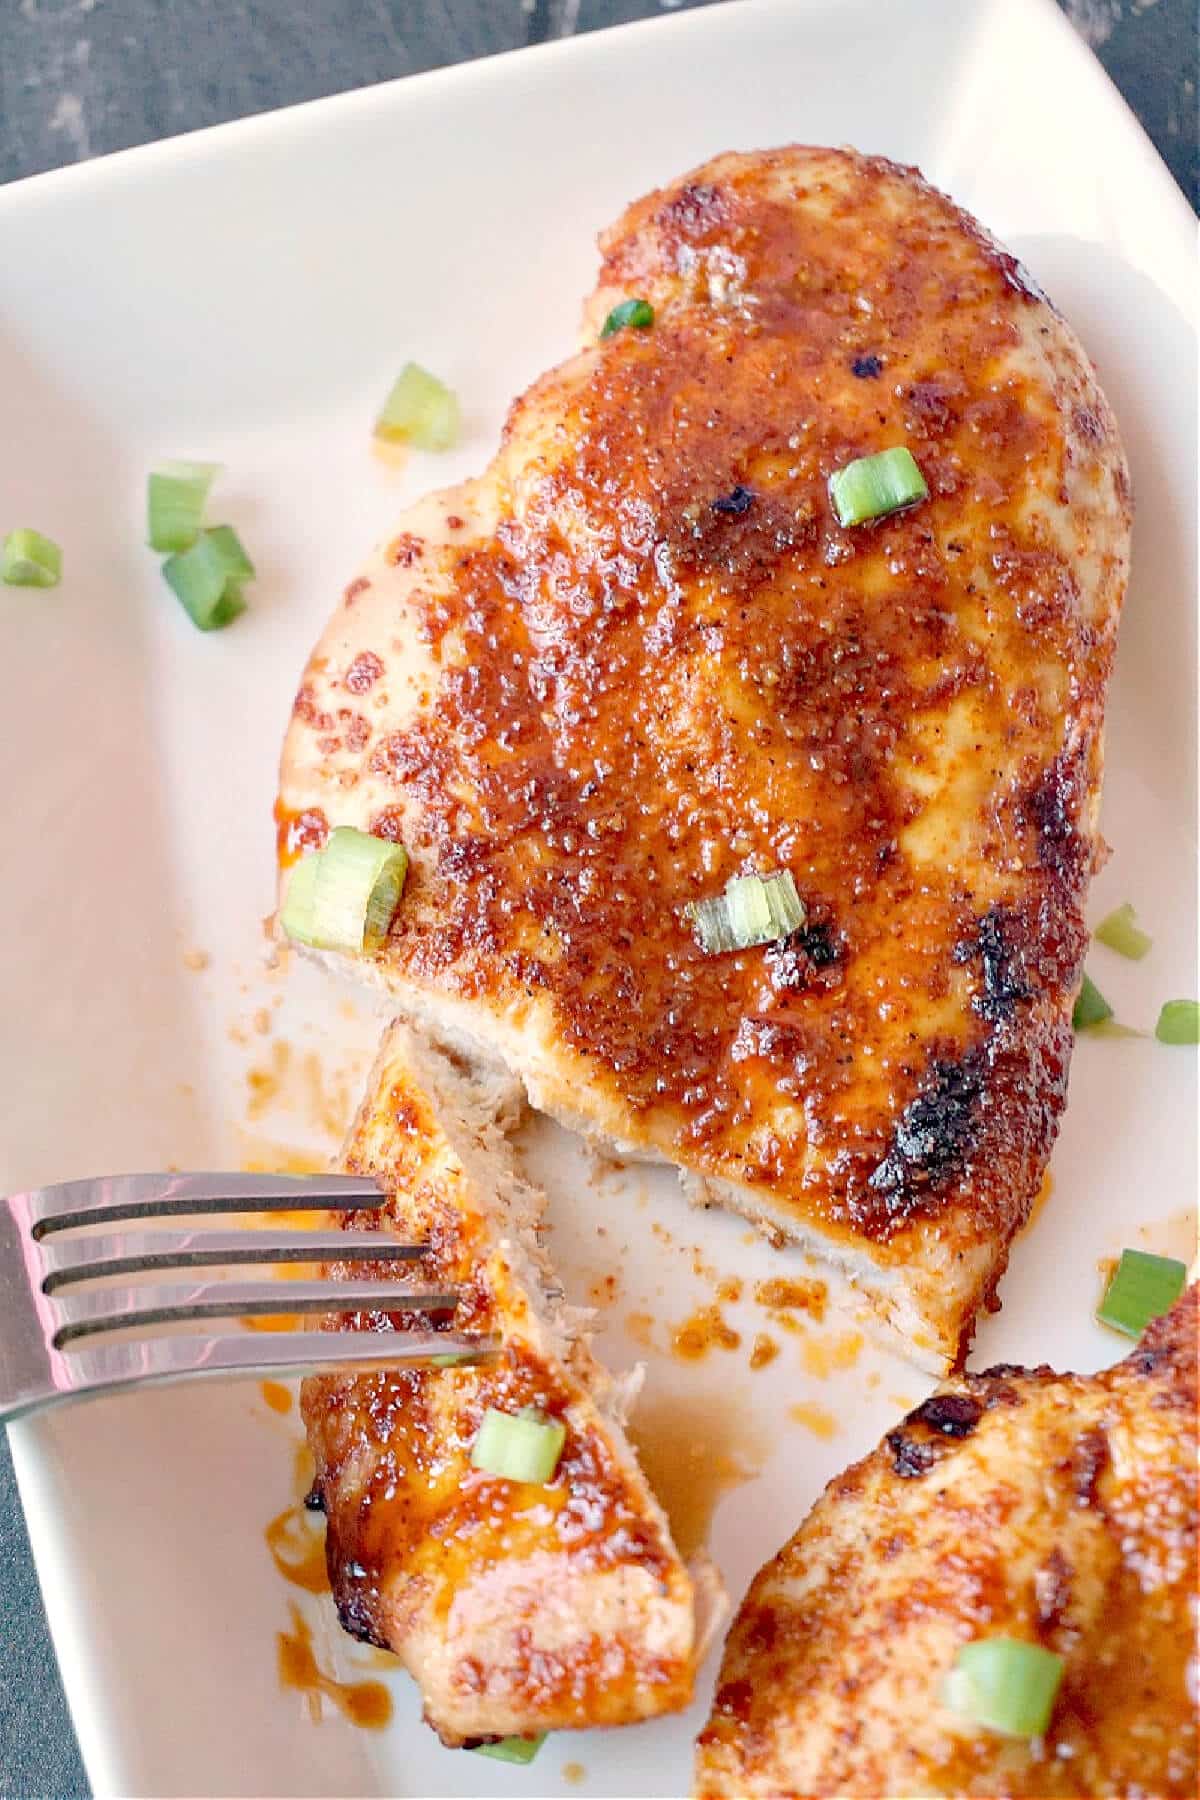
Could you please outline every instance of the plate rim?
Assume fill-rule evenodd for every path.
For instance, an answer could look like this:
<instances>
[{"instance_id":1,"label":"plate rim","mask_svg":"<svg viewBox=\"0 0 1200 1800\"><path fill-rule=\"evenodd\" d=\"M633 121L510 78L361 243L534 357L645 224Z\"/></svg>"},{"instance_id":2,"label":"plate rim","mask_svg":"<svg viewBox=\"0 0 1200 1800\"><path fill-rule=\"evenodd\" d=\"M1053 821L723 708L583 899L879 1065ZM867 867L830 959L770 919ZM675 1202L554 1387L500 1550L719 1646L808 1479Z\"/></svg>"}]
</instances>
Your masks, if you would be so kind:
<instances>
[{"instance_id":1,"label":"plate rim","mask_svg":"<svg viewBox=\"0 0 1200 1800\"><path fill-rule=\"evenodd\" d=\"M603 54L615 44L656 32L718 37L730 28L732 11L790 15L798 20L804 12L830 14L832 0L726 0L721 4L661 15L407 74L183 132L19 179L0 188L0 221L20 210L82 199L101 204L132 184L171 181L184 167L254 154L256 145L292 132L310 139L336 129L343 118L381 116L424 95L458 94L481 84L508 85L516 68L538 68L540 81L553 78L554 68ZM32 1432L20 1427L9 1433L12 1459L37 1577L85 1769L96 1795L117 1794L122 1751L102 1709L93 1705L82 1635L74 1624L80 1608L72 1600L72 1569L56 1539L52 1472ZM1157 203L1177 240L1168 246L1169 255L1189 256L1197 225L1191 206L1123 95L1054 0L1003 0L1014 33L1058 33L1059 54L1070 57L1087 111L1101 106L1111 127L1121 117L1125 135L1118 154L1137 155L1137 180L1155 185ZM1186 314L1194 326L1195 295ZM998 12L1002 0L988 0Z\"/></svg>"},{"instance_id":2,"label":"plate rim","mask_svg":"<svg viewBox=\"0 0 1200 1800\"><path fill-rule=\"evenodd\" d=\"M522 45L341 90L190 129L39 172L0 186L0 213L60 193L166 169L186 156L233 153L259 136L273 135L291 125L303 131L315 120L335 122L338 113L385 108L396 102L397 92L432 93L466 82L506 82L515 63L552 65L598 54L614 41L662 31L706 33L736 7L749 12L776 13L829 12L830 0L716 0L716 4L700 5L528 45ZM1176 211L1178 227L1192 235L1197 215L1139 119L1093 50L1082 39L1055 0L981 0L1016 21L1013 30L1054 31L1062 53L1073 60L1078 76L1117 107L1147 166L1152 163L1161 197ZM909 6L924 6L928 0L908 0Z\"/></svg>"}]
</instances>

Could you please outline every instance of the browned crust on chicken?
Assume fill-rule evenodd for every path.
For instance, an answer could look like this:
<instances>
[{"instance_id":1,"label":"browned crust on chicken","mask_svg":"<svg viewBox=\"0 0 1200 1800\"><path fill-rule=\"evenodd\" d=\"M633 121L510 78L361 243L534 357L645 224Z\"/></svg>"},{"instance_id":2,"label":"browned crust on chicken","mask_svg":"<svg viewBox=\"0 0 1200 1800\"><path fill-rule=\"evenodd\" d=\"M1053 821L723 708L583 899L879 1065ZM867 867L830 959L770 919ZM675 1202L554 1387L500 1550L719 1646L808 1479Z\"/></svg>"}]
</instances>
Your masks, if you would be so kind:
<instances>
[{"instance_id":1,"label":"browned crust on chicken","mask_svg":"<svg viewBox=\"0 0 1200 1800\"><path fill-rule=\"evenodd\" d=\"M385 1040L341 1166L377 1178L391 1196L381 1215L405 1240L429 1242L421 1279L459 1290L459 1305L438 1324L501 1339L503 1354L487 1366L321 1375L303 1384L302 1409L317 1468L315 1497L327 1515L327 1569L341 1624L354 1636L394 1651L420 1684L427 1718L448 1744L572 1727L622 1724L680 1708L688 1702L702 1639L692 1581L622 1430L611 1382L589 1353L580 1315L557 1316L541 1291L551 1274L532 1237L541 1199L515 1175L489 1108L443 1058L394 1029ZM471 1449L487 1407L512 1412L531 1405L568 1427L564 1450L552 1482L534 1486L490 1476L471 1467ZM340 1328L382 1332L428 1322L423 1316L370 1311L344 1316ZM381 1214L352 1214L352 1228L374 1228ZM716 1596L720 1586L704 1567L699 1575Z\"/></svg>"},{"instance_id":2,"label":"browned crust on chicken","mask_svg":"<svg viewBox=\"0 0 1200 1800\"><path fill-rule=\"evenodd\" d=\"M351 588L305 673L284 755L279 802L283 861L340 822L403 838L413 854L409 891L386 948L363 969L412 1010L502 1056L547 1111L683 1168L699 1191L842 1263L919 1361L938 1368L960 1356L1036 1194L1064 1104L1100 787L1104 701L1127 565L1129 486L1115 422L1076 339L1010 256L914 170L850 152L795 148L722 158L636 203L608 234L582 353L541 379L512 408L497 459L481 480L423 503ZM684 909L740 871L792 870L809 920L785 945L714 958L700 953ZM876 524L843 531L830 508L828 477L855 456L908 443L932 490L929 502ZM651 299L655 326L594 341L607 307L629 293Z\"/></svg>"},{"instance_id":3,"label":"browned crust on chicken","mask_svg":"<svg viewBox=\"0 0 1200 1800\"><path fill-rule=\"evenodd\" d=\"M832 1482L794 1538L756 1578L729 1635L711 1719L699 1741L696 1792L704 1800L775 1800L799 1796L1192 1796L1196 1795L1197 1291L1195 1286L1121 1364L1093 1378L1005 1367L951 1381L906 1418L874 1453ZM1065 1657L1065 1675L1046 1738L1020 1744L973 1728L941 1704L940 1684L962 1642L997 1633L1037 1642Z\"/></svg>"}]
</instances>

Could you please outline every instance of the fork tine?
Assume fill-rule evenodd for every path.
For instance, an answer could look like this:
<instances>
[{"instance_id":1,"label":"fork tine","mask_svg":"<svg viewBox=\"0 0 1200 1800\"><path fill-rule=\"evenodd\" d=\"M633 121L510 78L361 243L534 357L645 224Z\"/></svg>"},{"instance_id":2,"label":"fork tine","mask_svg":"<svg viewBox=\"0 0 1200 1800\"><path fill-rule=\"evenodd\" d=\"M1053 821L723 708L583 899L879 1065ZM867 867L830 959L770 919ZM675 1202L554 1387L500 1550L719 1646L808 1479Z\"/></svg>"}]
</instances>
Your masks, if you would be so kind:
<instances>
[{"instance_id":1,"label":"fork tine","mask_svg":"<svg viewBox=\"0 0 1200 1800\"><path fill-rule=\"evenodd\" d=\"M90 1397L131 1387L207 1376L260 1375L292 1376L348 1366L360 1371L387 1370L455 1357L469 1363L487 1359L499 1349L496 1339L438 1332L313 1332L237 1333L213 1338L188 1334L94 1345L75 1352L55 1354L54 1386L59 1397ZM10 1417L43 1403L43 1394L15 1406Z\"/></svg>"},{"instance_id":2,"label":"fork tine","mask_svg":"<svg viewBox=\"0 0 1200 1800\"><path fill-rule=\"evenodd\" d=\"M96 1237L66 1237L56 1242L53 1235L42 1241L39 1251L45 1271L42 1288L47 1294L73 1282L169 1268L315 1262L415 1261L425 1254L426 1246L396 1240L386 1232L303 1229L211 1231L178 1231L162 1228L148 1232Z\"/></svg>"},{"instance_id":3,"label":"fork tine","mask_svg":"<svg viewBox=\"0 0 1200 1800\"><path fill-rule=\"evenodd\" d=\"M228 1213L285 1210L347 1211L382 1207L386 1197L370 1178L339 1175L293 1176L223 1173L121 1175L62 1183L15 1197L27 1201L32 1234L38 1239L51 1232L130 1218L163 1217L194 1213Z\"/></svg>"},{"instance_id":4,"label":"fork tine","mask_svg":"<svg viewBox=\"0 0 1200 1800\"><path fill-rule=\"evenodd\" d=\"M53 1304L59 1321L53 1340L56 1349L80 1337L100 1332L170 1324L183 1321L316 1312L342 1312L363 1309L380 1312L449 1311L455 1308L458 1296L452 1291L407 1289L400 1280L369 1279L340 1281L246 1283L223 1280L189 1287L141 1285L70 1294Z\"/></svg>"}]
</instances>

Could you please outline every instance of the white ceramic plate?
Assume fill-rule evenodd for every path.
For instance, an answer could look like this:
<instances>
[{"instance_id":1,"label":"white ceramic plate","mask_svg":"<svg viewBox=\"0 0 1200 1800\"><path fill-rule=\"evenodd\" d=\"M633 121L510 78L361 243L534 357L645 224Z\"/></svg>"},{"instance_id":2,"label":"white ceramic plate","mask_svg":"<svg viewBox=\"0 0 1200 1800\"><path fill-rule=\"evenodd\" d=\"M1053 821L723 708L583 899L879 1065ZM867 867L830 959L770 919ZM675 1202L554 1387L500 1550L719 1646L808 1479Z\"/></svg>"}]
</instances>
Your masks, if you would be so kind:
<instances>
[{"instance_id":1,"label":"white ceramic plate","mask_svg":"<svg viewBox=\"0 0 1200 1800\"><path fill-rule=\"evenodd\" d=\"M1125 1021L1151 1027L1161 999L1193 994L1194 364L1190 214L1137 126L1048 0L797 1L716 8L321 102L55 174L0 192L0 527L29 522L63 540L67 575L59 590L0 598L0 820L8 851L0 894L4 1005L0 1188L136 1166L230 1164L280 1145L327 1151L376 1027L314 973L268 974L259 923L272 895L271 805L276 752L300 665L343 581L412 496L485 463L510 396L569 349L598 231L633 196L724 148L845 141L918 164L1020 252L1082 334L1123 423L1139 501L1135 570L1112 698L1105 828L1115 855L1094 889L1095 914L1130 897L1155 935L1153 955L1136 967L1096 949L1092 966ZM529 1771L444 1751L419 1723L414 1689L395 1678L395 1725L371 1735L278 1686L274 1638L300 1602L326 1668L362 1677L364 1656L332 1624L328 1602L285 1588L263 1544L263 1525L290 1500L296 1416L270 1413L253 1385L149 1395L23 1425L12 1441L55 1639L90 1775L99 1794L425 1794L682 1794L713 1668L690 1717L625 1732L552 1739ZM556 1180L557 1254L575 1296L614 1274L604 1350L617 1365L647 1356L652 1423L671 1420L675 1491L722 1492L710 1541L736 1598L834 1472L866 1449L927 1384L900 1363L855 1350L844 1322L781 1333L751 1301L724 1309L743 1343L690 1365L667 1353L667 1328L714 1295L691 1250L750 1281L778 1267L732 1220L690 1215L668 1176L599 1180L557 1133L535 1131L534 1160ZM983 1328L975 1356L1096 1367L1121 1351L1091 1320L1101 1258L1128 1242L1179 1248L1193 1199L1194 1055L1136 1039L1081 1044L1049 1202L1015 1252L1000 1317ZM261 570L250 613L225 635L198 636L165 591L143 540L143 476L162 455L218 457L227 464L218 510L240 526ZM368 450L371 411L408 355L443 373L465 399L466 441L452 457L387 469ZM751 1374L747 1349L762 1328L781 1344L775 1363ZM710 1475L689 1473L689 1442Z\"/></svg>"}]
</instances>

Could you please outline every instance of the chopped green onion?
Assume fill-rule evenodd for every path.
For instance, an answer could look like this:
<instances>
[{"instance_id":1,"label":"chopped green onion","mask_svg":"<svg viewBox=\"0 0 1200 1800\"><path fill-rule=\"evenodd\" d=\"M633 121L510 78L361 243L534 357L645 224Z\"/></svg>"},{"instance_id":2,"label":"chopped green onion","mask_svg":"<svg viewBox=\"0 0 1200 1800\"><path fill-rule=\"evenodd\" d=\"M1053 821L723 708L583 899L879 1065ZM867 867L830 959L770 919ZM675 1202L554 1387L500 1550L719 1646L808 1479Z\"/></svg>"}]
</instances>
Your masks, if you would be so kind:
<instances>
[{"instance_id":1,"label":"chopped green onion","mask_svg":"<svg viewBox=\"0 0 1200 1800\"><path fill-rule=\"evenodd\" d=\"M150 546L159 552L186 551L196 542L202 526L204 510L209 490L220 467L219 463L167 462L151 473L147 483L148 539Z\"/></svg>"},{"instance_id":2,"label":"chopped green onion","mask_svg":"<svg viewBox=\"0 0 1200 1800\"><path fill-rule=\"evenodd\" d=\"M600 338L604 339L625 328L646 329L653 325L655 316L653 307L644 298L633 298L620 303L610 311L601 329Z\"/></svg>"},{"instance_id":3,"label":"chopped green onion","mask_svg":"<svg viewBox=\"0 0 1200 1800\"><path fill-rule=\"evenodd\" d=\"M212 549L219 556L233 581L240 582L253 579L256 573L254 565L248 556L234 528L227 524L207 529L204 534Z\"/></svg>"},{"instance_id":4,"label":"chopped green onion","mask_svg":"<svg viewBox=\"0 0 1200 1800\"><path fill-rule=\"evenodd\" d=\"M410 362L405 365L393 386L374 425L374 436L389 441L403 441L425 450L445 450L453 447L458 438L460 417L457 397L441 381L417 364Z\"/></svg>"},{"instance_id":5,"label":"chopped green onion","mask_svg":"<svg viewBox=\"0 0 1200 1800\"><path fill-rule=\"evenodd\" d=\"M168 557L163 566L164 577L196 626L203 631L218 629L228 624L245 609L239 582L231 570L227 550L207 531L188 549Z\"/></svg>"},{"instance_id":6,"label":"chopped green onion","mask_svg":"<svg viewBox=\"0 0 1200 1800\"><path fill-rule=\"evenodd\" d=\"M213 630L221 629L231 623L247 609L247 604L244 598L239 584L231 580L227 581L224 593L212 611L209 625L201 628Z\"/></svg>"},{"instance_id":7,"label":"chopped green onion","mask_svg":"<svg viewBox=\"0 0 1200 1800\"><path fill-rule=\"evenodd\" d=\"M510 1763L524 1765L530 1764L538 1752L547 1734L543 1733L533 1737L514 1736L474 1746L475 1753Z\"/></svg>"},{"instance_id":8,"label":"chopped green onion","mask_svg":"<svg viewBox=\"0 0 1200 1800\"><path fill-rule=\"evenodd\" d=\"M404 847L348 827L337 827L323 849L304 858L293 870L279 921L289 937L313 947L358 953L377 950L385 939L398 905L407 873L408 857Z\"/></svg>"},{"instance_id":9,"label":"chopped green onion","mask_svg":"<svg viewBox=\"0 0 1200 1800\"><path fill-rule=\"evenodd\" d=\"M1162 1006L1155 1030L1156 1039L1166 1044L1189 1045L1200 1042L1200 1003L1194 1000L1182 999L1167 1002Z\"/></svg>"},{"instance_id":10,"label":"chopped green onion","mask_svg":"<svg viewBox=\"0 0 1200 1800\"><path fill-rule=\"evenodd\" d=\"M4 540L0 561L0 581L13 586L54 587L61 579L62 555L60 547L52 540L29 528L19 528L10 532Z\"/></svg>"},{"instance_id":11,"label":"chopped green onion","mask_svg":"<svg viewBox=\"0 0 1200 1800\"><path fill-rule=\"evenodd\" d=\"M1113 1017L1113 1009L1101 994L1089 977L1085 974L1073 1009L1072 1024L1076 1031L1091 1028Z\"/></svg>"},{"instance_id":12,"label":"chopped green onion","mask_svg":"<svg viewBox=\"0 0 1200 1800\"><path fill-rule=\"evenodd\" d=\"M701 948L708 954L743 949L784 938L803 924L807 914L789 870L783 870L765 878L753 874L730 879L722 895L689 904L683 912L694 923Z\"/></svg>"},{"instance_id":13,"label":"chopped green onion","mask_svg":"<svg viewBox=\"0 0 1200 1800\"><path fill-rule=\"evenodd\" d=\"M1038 1645L1004 1636L979 1639L962 1646L942 1688L943 1703L989 1730L1011 1737L1032 1738L1043 1735L1050 1720L1064 1670L1064 1658Z\"/></svg>"},{"instance_id":14,"label":"chopped green onion","mask_svg":"<svg viewBox=\"0 0 1200 1800\"><path fill-rule=\"evenodd\" d=\"M1152 947L1152 939L1136 924L1136 916L1132 904L1124 903L1105 917L1095 928L1094 937L1100 942L1128 959L1141 960Z\"/></svg>"},{"instance_id":15,"label":"chopped green onion","mask_svg":"<svg viewBox=\"0 0 1200 1800\"><path fill-rule=\"evenodd\" d=\"M910 451L905 447L894 447L868 457L855 460L831 476L829 483L830 497L842 527L852 526L887 515L928 497L927 485Z\"/></svg>"},{"instance_id":16,"label":"chopped green onion","mask_svg":"<svg viewBox=\"0 0 1200 1800\"><path fill-rule=\"evenodd\" d=\"M407 875L408 857L403 845L371 836L352 827L337 827L322 850L314 889L312 922L313 942L321 947L357 953L377 950L385 940L397 908Z\"/></svg>"},{"instance_id":17,"label":"chopped green onion","mask_svg":"<svg viewBox=\"0 0 1200 1800\"><path fill-rule=\"evenodd\" d=\"M315 947L317 941L313 934L313 916L316 885L322 852L314 852L302 858L294 867L290 876L285 900L280 915L280 924L291 939Z\"/></svg>"},{"instance_id":18,"label":"chopped green onion","mask_svg":"<svg viewBox=\"0 0 1200 1800\"><path fill-rule=\"evenodd\" d=\"M1174 1259L1136 1250L1124 1249L1095 1315L1099 1321L1137 1340L1151 1320L1170 1310L1184 1289L1187 1273L1185 1264Z\"/></svg>"},{"instance_id":19,"label":"chopped green onion","mask_svg":"<svg viewBox=\"0 0 1200 1800\"><path fill-rule=\"evenodd\" d=\"M566 1426L561 1420L549 1420L531 1407L514 1415L489 1407L485 1413L471 1453L472 1466L485 1473L527 1483L546 1484L552 1479L559 1462L566 1436Z\"/></svg>"}]
</instances>

